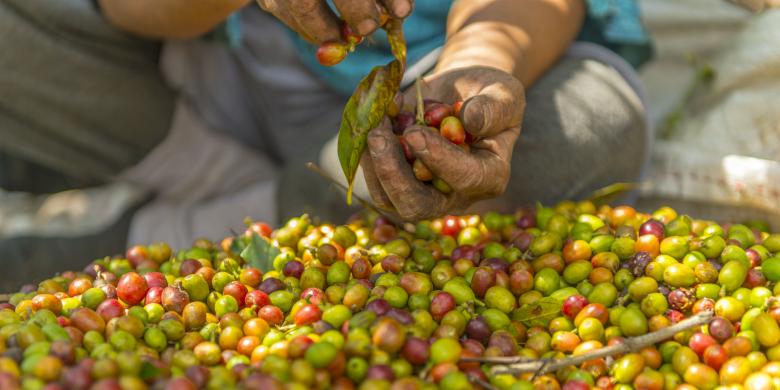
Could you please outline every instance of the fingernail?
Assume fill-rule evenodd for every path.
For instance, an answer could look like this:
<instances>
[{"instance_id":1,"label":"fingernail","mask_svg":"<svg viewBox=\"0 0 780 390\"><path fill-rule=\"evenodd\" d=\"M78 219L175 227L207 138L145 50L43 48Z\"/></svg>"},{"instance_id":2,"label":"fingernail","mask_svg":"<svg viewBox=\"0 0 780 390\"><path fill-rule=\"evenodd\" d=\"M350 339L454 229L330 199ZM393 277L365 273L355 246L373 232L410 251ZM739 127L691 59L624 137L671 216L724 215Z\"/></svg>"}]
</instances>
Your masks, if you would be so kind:
<instances>
[{"instance_id":1,"label":"fingernail","mask_svg":"<svg viewBox=\"0 0 780 390\"><path fill-rule=\"evenodd\" d=\"M407 132L404 137L407 143L414 151L421 152L426 150L427 148L425 136L418 130Z\"/></svg>"},{"instance_id":2,"label":"fingernail","mask_svg":"<svg viewBox=\"0 0 780 390\"><path fill-rule=\"evenodd\" d=\"M382 136L373 136L369 138L370 149L371 155L375 156L383 154L387 148L387 139Z\"/></svg>"},{"instance_id":3,"label":"fingernail","mask_svg":"<svg viewBox=\"0 0 780 390\"><path fill-rule=\"evenodd\" d=\"M377 27L377 22L371 19L366 19L359 23L357 27L358 32L362 35L367 35L373 32Z\"/></svg>"},{"instance_id":4,"label":"fingernail","mask_svg":"<svg viewBox=\"0 0 780 390\"><path fill-rule=\"evenodd\" d=\"M400 18L402 18L406 17L409 13L411 9L410 3L407 1L396 1L394 5L393 11L396 16Z\"/></svg>"}]
</instances>

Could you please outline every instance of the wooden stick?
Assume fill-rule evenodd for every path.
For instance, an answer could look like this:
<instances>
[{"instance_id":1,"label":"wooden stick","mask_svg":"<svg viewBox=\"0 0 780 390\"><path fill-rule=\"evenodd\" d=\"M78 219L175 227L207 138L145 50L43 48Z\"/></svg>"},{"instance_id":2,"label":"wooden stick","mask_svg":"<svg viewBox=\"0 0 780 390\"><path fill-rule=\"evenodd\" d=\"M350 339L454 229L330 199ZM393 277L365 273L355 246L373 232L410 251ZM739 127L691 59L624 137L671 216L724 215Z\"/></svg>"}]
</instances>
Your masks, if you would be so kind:
<instances>
[{"instance_id":1,"label":"wooden stick","mask_svg":"<svg viewBox=\"0 0 780 390\"><path fill-rule=\"evenodd\" d=\"M478 377L472 375L468 375L468 378L471 383L474 384L478 385L488 390L497 390L499 389Z\"/></svg>"},{"instance_id":2,"label":"wooden stick","mask_svg":"<svg viewBox=\"0 0 780 390\"><path fill-rule=\"evenodd\" d=\"M540 359L536 359L522 356L498 356L494 357L469 357L461 358L459 362L477 362L491 364L511 364L531 362L537 361Z\"/></svg>"},{"instance_id":3,"label":"wooden stick","mask_svg":"<svg viewBox=\"0 0 780 390\"><path fill-rule=\"evenodd\" d=\"M552 360L546 359L540 359L510 364L503 363L507 359L485 358L478 361L490 364L496 362L501 365L492 368L492 374L516 374L533 372L539 374L553 372L565 367L579 365L587 361L636 351L644 347L649 346L673 337L676 333L708 323L713 316L713 311L705 311L668 327L640 336L625 339L623 343L603 348L581 355Z\"/></svg>"}]
</instances>

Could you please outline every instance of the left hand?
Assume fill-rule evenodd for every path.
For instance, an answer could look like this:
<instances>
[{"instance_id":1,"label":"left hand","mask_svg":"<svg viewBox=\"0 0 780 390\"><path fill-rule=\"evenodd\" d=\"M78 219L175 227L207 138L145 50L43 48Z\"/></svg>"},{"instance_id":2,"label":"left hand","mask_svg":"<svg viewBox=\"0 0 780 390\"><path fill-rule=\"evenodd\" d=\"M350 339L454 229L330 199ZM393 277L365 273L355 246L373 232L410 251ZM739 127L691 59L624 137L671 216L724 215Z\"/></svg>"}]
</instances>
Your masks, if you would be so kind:
<instances>
[{"instance_id":1,"label":"left hand","mask_svg":"<svg viewBox=\"0 0 780 390\"><path fill-rule=\"evenodd\" d=\"M326 1L322 0L256 0L262 9L272 14L305 39L311 43L322 44L329 41L339 41L341 38L339 18L343 19L357 33L364 36L368 36L381 27L381 13L388 12L395 18L406 18L413 10L413 0L334 0L333 2L339 14L338 16L333 12Z\"/></svg>"},{"instance_id":2,"label":"left hand","mask_svg":"<svg viewBox=\"0 0 780 390\"><path fill-rule=\"evenodd\" d=\"M389 119L385 119L380 126L368 133L368 153L364 153L361 163L372 198L378 207L393 211L405 220L416 220L436 217L465 208L476 201L497 196L503 193L508 183L513 149L519 134L525 106L524 87L515 77L498 69L487 67L468 67L437 73L424 78L423 96L451 104L459 100L464 101L461 112L461 119L466 130L480 140L470 145L470 153L425 126L414 125L406 129L404 137L416 158L421 159L432 172L452 187L452 193L444 194L415 178L410 165L406 160L397 137L393 133ZM413 86L403 96L403 109L412 112L416 101L416 91Z\"/></svg>"}]
</instances>

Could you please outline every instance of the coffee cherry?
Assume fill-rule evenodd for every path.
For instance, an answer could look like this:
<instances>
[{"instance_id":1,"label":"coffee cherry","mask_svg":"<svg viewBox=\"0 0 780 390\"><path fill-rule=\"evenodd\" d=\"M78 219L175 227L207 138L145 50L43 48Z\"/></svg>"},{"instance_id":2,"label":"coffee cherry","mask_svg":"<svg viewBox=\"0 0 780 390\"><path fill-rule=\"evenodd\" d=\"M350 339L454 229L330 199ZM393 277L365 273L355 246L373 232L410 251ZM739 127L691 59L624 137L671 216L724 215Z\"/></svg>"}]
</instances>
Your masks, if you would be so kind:
<instances>
[{"instance_id":1,"label":"coffee cherry","mask_svg":"<svg viewBox=\"0 0 780 390\"><path fill-rule=\"evenodd\" d=\"M433 180L434 176L427 166L420 160L414 160L412 168L415 176L418 180L423 181L429 181Z\"/></svg>"},{"instance_id":2,"label":"coffee cherry","mask_svg":"<svg viewBox=\"0 0 780 390\"><path fill-rule=\"evenodd\" d=\"M451 142L455 144L459 145L464 143L466 138L466 133L460 120L455 116L448 116L443 119L440 124L440 132L443 137L447 139Z\"/></svg>"},{"instance_id":3,"label":"coffee cherry","mask_svg":"<svg viewBox=\"0 0 780 390\"><path fill-rule=\"evenodd\" d=\"M316 52L316 57L319 63L325 66L333 66L341 62L347 56L348 48L343 42L326 42L319 47Z\"/></svg>"},{"instance_id":4,"label":"coffee cherry","mask_svg":"<svg viewBox=\"0 0 780 390\"><path fill-rule=\"evenodd\" d=\"M141 302L144 298L148 289L148 286L145 279L135 272L130 272L123 275L119 280L116 288L118 297L128 304L131 305L135 305Z\"/></svg>"},{"instance_id":5,"label":"coffee cherry","mask_svg":"<svg viewBox=\"0 0 780 390\"><path fill-rule=\"evenodd\" d=\"M353 47L363 41L364 37L354 32L351 28L347 23L342 21L340 25L340 29L341 37L347 44Z\"/></svg>"},{"instance_id":6,"label":"coffee cherry","mask_svg":"<svg viewBox=\"0 0 780 390\"><path fill-rule=\"evenodd\" d=\"M400 112L396 117L393 125L393 129L394 133L398 135L402 135L404 131L415 123L415 114L408 112Z\"/></svg>"},{"instance_id":7,"label":"coffee cherry","mask_svg":"<svg viewBox=\"0 0 780 390\"><path fill-rule=\"evenodd\" d=\"M424 117L425 124L431 127L438 128L441 124L444 119L452 115L452 106L442 103L432 103L425 108Z\"/></svg>"},{"instance_id":8,"label":"coffee cherry","mask_svg":"<svg viewBox=\"0 0 780 390\"><path fill-rule=\"evenodd\" d=\"M399 141L402 147L403 152L407 162L412 163L416 160L416 158L412 152L410 148L406 142L403 136L399 136Z\"/></svg>"},{"instance_id":9,"label":"coffee cherry","mask_svg":"<svg viewBox=\"0 0 780 390\"><path fill-rule=\"evenodd\" d=\"M725 387L768 388L773 375L779 374L780 307L774 299L772 262L780 248L780 235L757 234L744 225L722 226L681 216L667 207L649 216L629 207L596 206L586 201L523 209L512 215L454 216L400 226L386 217L352 218L347 226L315 225L307 217L295 218L278 232L257 221L247 231L216 246L204 239L175 256L164 244L133 247L124 254L136 260L98 259L81 273L67 272L25 288L0 305L0 387L5 388L216 388L296 388L421 388L424 382L444 388L470 388L476 377L497 387L599 388ZM672 339L605 360L596 359L527 381L493 375L487 366L470 358L510 356L559 359L631 342L630 338L658 331L705 310L717 314L707 325L675 334ZM255 234L272 238L271 244L285 247L267 254L265 274L242 259L236 249L248 245ZM427 100L428 109L443 103Z\"/></svg>"}]
</instances>

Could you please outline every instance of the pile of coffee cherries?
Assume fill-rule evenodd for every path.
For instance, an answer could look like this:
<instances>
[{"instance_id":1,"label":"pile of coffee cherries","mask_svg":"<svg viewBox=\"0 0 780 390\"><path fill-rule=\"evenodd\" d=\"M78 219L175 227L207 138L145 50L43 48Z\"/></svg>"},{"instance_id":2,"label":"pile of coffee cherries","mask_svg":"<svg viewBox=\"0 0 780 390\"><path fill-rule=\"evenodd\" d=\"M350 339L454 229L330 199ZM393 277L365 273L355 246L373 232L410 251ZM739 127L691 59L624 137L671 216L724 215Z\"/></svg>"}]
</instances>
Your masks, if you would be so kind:
<instances>
[{"instance_id":1,"label":"pile of coffee cherries","mask_svg":"<svg viewBox=\"0 0 780 390\"><path fill-rule=\"evenodd\" d=\"M470 150L470 144L474 142L474 138L465 130L460 118L463 101L458 101L451 105L431 99L425 99L423 104L424 114L424 123L430 131L436 132L454 144L459 146L466 151ZM446 182L435 176L433 172L420 160L415 157L405 141L403 134L406 129L416 123L415 113L401 111L393 119L393 131L398 137L403 148L406 159L411 164L415 176L419 181L430 182L439 192L449 193L453 190Z\"/></svg>"},{"instance_id":2,"label":"pile of coffee cherries","mask_svg":"<svg viewBox=\"0 0 780 390\"><path fill-rule=\"evenodd\" d=\"M96 260L79 272L69 271L22 289L0 306L0 389L27 389L472 389L484 385L500 389L780 389L780 282L780 235L770 234L762 223L722 224L690 218L666 207L647 215L627 206L596 206L589 202L564 202L552 207L525 208L512 215L452 216L397 227L384 217L365 213L343 225L315 224L308 216L296 217L274 232L266 223L251 223L244 234L215 243L199 239L190 249L174 252L165 243L131 247L124 255ZM490 363L464 359L513 356L554 359L583 354L664 328L704 310L715 312L709 324L678 333L658 344L638 347L626 354L593 359L546 374L495 374Z\"/></svg>"}]
</instances>

